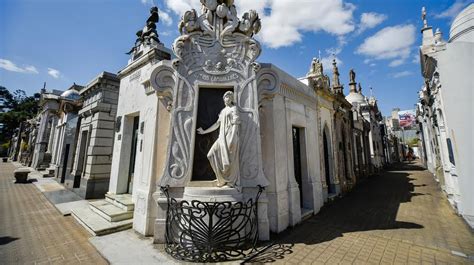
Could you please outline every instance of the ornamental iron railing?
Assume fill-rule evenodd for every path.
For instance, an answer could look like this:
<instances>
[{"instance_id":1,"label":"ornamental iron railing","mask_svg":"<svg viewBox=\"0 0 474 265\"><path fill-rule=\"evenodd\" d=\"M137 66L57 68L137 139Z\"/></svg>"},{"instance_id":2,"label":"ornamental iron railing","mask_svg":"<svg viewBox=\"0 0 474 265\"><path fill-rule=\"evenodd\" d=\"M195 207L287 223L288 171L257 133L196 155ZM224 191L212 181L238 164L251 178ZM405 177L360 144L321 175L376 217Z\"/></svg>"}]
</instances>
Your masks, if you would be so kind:
<instances>
[{"instance_id":1,"label":"ornamental iron railing","mask_svg":"<svg viewBox=\"0 0 474 265\"><path fill-rule=\"evenodd\" d=\"M257 208L258 200L264 188L258 185L259 189L255 201L251 198L246 202L204 202L196 200L188 201L184 200L180 202L169 196L168 187L160 187L167 198L168 210L167 208L165 239L165 251L174 258L185 261L198 262L217 262L241 259L245 258L255 251L258 238L258 223Z\"/></svg>"}]
</instances>

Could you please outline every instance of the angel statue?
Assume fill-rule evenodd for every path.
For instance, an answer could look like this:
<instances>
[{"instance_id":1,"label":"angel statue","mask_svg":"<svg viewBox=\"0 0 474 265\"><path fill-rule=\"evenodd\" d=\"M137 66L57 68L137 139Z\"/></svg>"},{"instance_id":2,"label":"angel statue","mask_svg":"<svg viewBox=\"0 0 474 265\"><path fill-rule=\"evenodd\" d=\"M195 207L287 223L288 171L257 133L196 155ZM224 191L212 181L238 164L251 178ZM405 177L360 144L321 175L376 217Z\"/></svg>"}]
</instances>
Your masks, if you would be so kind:
<instances>
[{"instance_id":1,"label":"angel statue","mask_svg":"<svg viewBox=\"0 0 474 265\"><path fill-rule=\"evenodd\" d=\"M234 104L234 94L231 90L224 94L223 98L225 106L220 113L217 121L207 129L198 128L197 133L202 135L207 134L219 129L219 136L208 152L207 157L217 178L217 186L222 188L223 186L240 188L239 153L239 127L240 123L239 112L237 108Z\"/></svg>"}]
</instances>

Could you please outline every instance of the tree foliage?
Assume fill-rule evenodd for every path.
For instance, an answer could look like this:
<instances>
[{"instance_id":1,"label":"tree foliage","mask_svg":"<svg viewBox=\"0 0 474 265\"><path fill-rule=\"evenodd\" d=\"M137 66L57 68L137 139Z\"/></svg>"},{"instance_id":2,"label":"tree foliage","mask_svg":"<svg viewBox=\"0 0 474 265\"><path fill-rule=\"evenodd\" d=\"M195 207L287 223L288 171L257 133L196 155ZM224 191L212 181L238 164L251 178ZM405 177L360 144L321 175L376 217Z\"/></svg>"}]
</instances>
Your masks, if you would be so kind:
<instances>
[{"instance_id":1,"label":"tree foliage","mask_svg":"<svg viewBox=\"0 0 474 265\"><path fill-rule=\"evenodd\" d=\"M17 90L12 93L6 88L0 85L0 144L8 142L13 134L16 128L20 127L20 123L35 116L38 111L38 93L33 96L29 96L22 90Z\"/></svg>"}]
</instances>

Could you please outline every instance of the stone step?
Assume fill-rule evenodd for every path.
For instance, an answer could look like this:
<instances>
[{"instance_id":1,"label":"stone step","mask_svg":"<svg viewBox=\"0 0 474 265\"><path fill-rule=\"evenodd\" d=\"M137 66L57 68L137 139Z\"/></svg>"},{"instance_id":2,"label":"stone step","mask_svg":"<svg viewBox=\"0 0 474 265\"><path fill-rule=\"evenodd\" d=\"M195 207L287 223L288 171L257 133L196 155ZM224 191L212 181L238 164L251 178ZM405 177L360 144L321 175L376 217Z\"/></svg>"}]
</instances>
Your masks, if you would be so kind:
<instances>
[{"instance_id":1,"label":"stone step","mask_svg":"<svg viewBox=\"0 0 474 265\"><path fill-rule=\"evenodd\" d=\"M312 217L313 215L313 210L311 209L301 208L301 220L302 222Z\"/></svg>"},{"instance_id":2,"label":"stone step","mask_svg":"<svg viewBox=\"0 0 474 265\"><path fill-rule=\"evenodd\" d=\"M80 224L90 233L95 236L105 235L124 230L131 228L133 224L133 219L129 219L121 221L115 222L109 222L87 207L83 207L85 208L72 209L71 214L76 221Z\"/></svg>"},{"instance_id":3,"label":"stone step","mask_svg":"<svg viewBox=\"0 0 474 265\"><path fill-rule=\"evenodd\" d=\"M105 196L105 200L124 210L129 211L133 211L134 209L134 204L132 200L132 195L130 194L106 194Z\"/></svg>"},{"instance_id":4,"label":"stone step","mask_svg":"<svg viewBox=\"0 0 474 265\"><path fill-rule=\"evenodd\" d=\"M118 207L111 203L105 200L100 200L92 202L89 203L90 209L97 213L98 214L103 218L110 222L115 222L133 218L133 209L132 211L128 211Z\"/></svg>"}]
</instances>

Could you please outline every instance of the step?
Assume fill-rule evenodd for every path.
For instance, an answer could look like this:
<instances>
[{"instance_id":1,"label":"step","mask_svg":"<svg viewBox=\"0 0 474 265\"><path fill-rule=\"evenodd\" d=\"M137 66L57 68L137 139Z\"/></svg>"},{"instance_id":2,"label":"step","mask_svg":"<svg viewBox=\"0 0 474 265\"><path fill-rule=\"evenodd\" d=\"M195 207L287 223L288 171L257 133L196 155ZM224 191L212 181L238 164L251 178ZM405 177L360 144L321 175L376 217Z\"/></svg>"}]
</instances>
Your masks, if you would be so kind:
<instances>
[{"instance_id":1,"label":"step","mask_svg":"<svg viewBox=\"0 0 474 265\"><path fill-rule=\"evenodd\" d=\"M90 233L95 236L105 235L128 229L132 227L133 223L133 219L129 219L117 222L110 222L106 220L93 211L88 207L83 208L71 209L71 214L76 221L80 224Z\"/></svg>"},{"instance_id":2,"label":"step","mask_svg":"<svg viewBox=\"0 0 474 265\"><path fill-rule=\"evenodd\" d=\"M313 215L313 210L311 209L301 208L301 221L304 221L312 217Z\"/></svg>"},{"instance_id":3,"label":"step","mask_svg":"<svg viewBox=\"0 0 474 265\"><path fill-rule=\"evenodd\" d=\"M103 218L110 222L115 222L133 218L133 211L128 211L118 207L111 203L105 200L99 200L97 201L91 202L89 203L90 209L97 213L98 214Z\"/></svg>"},{"instance_id":4,"label":"step","mask_svg":"<svg viewBox=\"0 0 474 265\"><path fill-rule=\"evenodd\" d=\"M134 204L132 200L132 195L130 194L106 194L105 196L105 200L124 210L129 211L133 211L134 209Z\"/></svg>"}]
</instances>

